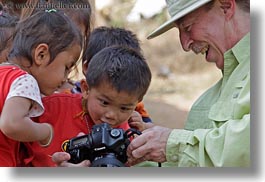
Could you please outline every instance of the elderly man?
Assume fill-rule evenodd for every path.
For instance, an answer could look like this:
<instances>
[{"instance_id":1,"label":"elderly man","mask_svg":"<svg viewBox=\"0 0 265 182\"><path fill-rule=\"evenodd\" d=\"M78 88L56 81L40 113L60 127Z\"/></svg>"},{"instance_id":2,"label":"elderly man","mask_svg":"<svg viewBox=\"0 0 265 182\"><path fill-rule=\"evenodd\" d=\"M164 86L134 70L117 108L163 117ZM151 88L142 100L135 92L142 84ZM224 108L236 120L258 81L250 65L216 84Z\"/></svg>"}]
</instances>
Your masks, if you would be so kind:
<instances>
[{"instance_id":1,"label":"elderly man","mask_svg":"<svg viewBox=\"0 0 265 182\"><path fill-rule=\"evenodd\" d=\"M184 129L171 129L159 126L155 126L144 131L143 134L135 138L128 147L127 153L129 157L128 164L133 165L146 160L158 162L169 162L176 166L181 167L198 166L202 167L206 166L223 167L231 166L235 167L250 166L250 4L249 0L166 0L168 9L171 19L166 22L148 36L149 40L161 34L174 27L179 29L180 42L184 50L204 54L207 62L214 62L218 68L222 71L223 75L222 79L216 83L213 87L206 91L193 105L191 109Z\"/></svg>"}]
</instances>

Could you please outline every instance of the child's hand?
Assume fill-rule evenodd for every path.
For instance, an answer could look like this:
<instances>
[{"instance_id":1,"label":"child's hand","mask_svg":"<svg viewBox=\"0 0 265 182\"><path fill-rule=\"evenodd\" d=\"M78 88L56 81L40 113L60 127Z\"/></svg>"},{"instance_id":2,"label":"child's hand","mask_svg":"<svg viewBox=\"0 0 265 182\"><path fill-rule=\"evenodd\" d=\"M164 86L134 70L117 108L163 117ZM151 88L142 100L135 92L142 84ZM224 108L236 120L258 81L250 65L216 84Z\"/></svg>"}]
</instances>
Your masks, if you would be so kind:
<instances>
[{"instance_id":1,"label":"child's hand","mask_svg":"<svg viewBox=\"0 0 265 182\"><path fill-rule=\"evenodd\" d=\"M75 164L67 162L69 159L70 161L70 154L69 154L65 152L55 152L52 156L53 163L54 161L58 167L87 167L91 165L89 164L91 164L89 160L85 160L78 164Z\"/></svg>"},{"instance_id":2,"label":"child's hand","mask_svg":"<svg viewBox=\"0 0 265 182\"><path fill-rule=\"evenodd\" d=\"M133 112L129 120L128 121L129 126L132 128L134 128L140 131L142 131L146 129L145 127L145 123L143 122L142 117L137 111L133 111Z\"/></svg>"},{"instance_id":3,"label":"child's hand","mask_svg":"<svg viewBox=\"0 0 265 182\"><path fill-rule=\"evenodd\" d=\"M91 164L89 160L85 160L77 164L75 164L67 162L71 157L69 153L65 152L55 152L52 156L52 161L59 167L89 167ZM76 136L81 136L86 134L82 132L81 132Z\"/></svg>"}]
</instances>

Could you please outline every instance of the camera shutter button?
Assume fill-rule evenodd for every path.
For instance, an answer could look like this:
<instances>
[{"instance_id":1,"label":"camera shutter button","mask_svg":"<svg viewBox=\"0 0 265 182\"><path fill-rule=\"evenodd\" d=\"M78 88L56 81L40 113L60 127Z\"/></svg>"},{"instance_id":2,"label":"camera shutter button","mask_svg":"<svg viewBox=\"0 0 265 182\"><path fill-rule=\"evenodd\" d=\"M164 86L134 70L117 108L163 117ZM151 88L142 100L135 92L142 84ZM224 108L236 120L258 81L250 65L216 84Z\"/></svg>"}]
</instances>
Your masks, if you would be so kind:
<instances>
[{"instance_id":1,"label":"camera shutter button","mask_svg":"<svg viewBox=\"0 0 265 182\"><path fill-rule=\"evenodd\" d=\"M112 129L110 133L111 136L115 138L119 137L121 133L118 129Z\"/></svg>"}]
</instances>

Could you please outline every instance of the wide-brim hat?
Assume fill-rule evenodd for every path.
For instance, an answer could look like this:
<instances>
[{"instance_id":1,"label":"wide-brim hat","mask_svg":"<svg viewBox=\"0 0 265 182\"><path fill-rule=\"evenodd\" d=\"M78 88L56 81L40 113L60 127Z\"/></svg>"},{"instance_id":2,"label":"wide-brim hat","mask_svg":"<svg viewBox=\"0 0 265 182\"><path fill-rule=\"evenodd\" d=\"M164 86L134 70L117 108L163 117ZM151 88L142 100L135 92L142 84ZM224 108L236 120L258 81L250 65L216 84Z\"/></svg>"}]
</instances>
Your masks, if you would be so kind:
<instances>
[{"instance_id":1,"label":"wide-brim hat","mask_svg":"<svg viewBox=\"0 0 265 182\"><path fill-rule=\"evenodd\" d=\"M166 0L167 6L168 11L171 17L171 18L155 30L150 34L148 35L147 39L150 39L155 37L167 31L175 26L174 23L177 20L191 12L200 7L213 0Z\"/></svg>"}]
</instances>

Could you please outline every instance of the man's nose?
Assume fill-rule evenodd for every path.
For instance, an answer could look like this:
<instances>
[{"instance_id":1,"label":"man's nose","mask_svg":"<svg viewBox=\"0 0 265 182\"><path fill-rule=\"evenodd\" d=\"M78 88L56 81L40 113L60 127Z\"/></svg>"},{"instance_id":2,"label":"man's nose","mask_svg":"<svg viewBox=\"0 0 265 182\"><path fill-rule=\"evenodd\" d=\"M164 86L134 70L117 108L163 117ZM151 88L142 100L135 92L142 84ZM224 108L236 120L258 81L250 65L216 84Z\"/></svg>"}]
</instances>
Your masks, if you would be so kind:
<instances>
[{"instance_id":1,"label":"man's nose","mask_svg":"<svg viewBox=\"0 0 265 182\"><path fill-rule=\"evenodd\" d=\"M193 41L192 40L190 37L189 33L181 31L180 30L179 36L180 40L183 50L187 52L191 50L191 45Z\"/></svg>"}]
</instances>

